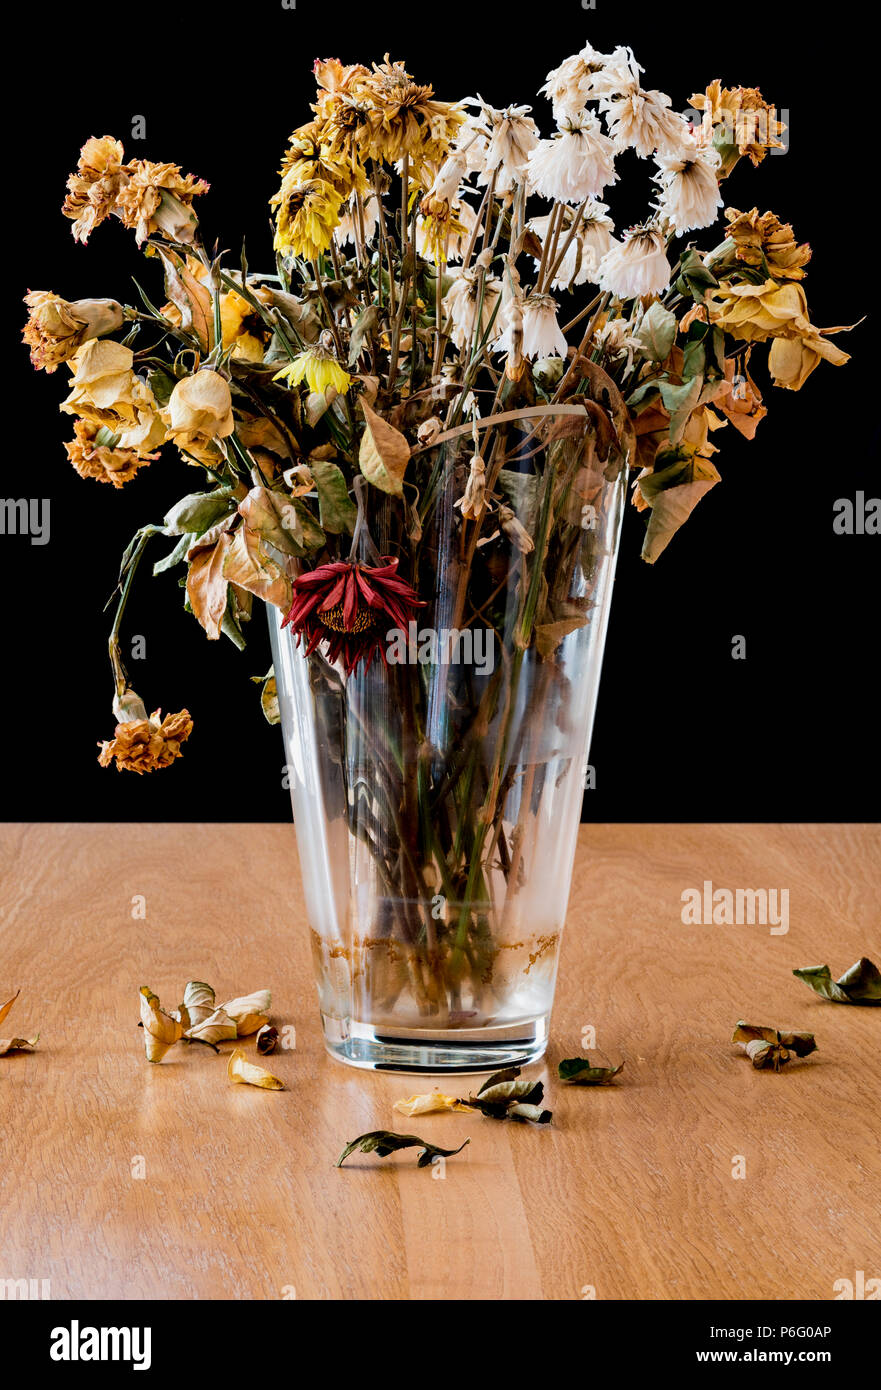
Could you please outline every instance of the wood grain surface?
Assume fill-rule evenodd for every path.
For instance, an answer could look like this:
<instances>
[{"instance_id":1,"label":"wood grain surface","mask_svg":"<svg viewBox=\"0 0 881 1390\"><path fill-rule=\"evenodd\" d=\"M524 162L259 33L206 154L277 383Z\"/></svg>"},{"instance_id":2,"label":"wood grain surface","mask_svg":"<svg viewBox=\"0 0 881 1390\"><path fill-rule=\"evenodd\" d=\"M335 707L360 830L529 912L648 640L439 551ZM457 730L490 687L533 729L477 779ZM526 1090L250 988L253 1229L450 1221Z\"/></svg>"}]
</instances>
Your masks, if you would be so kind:
<instances>
[{"instance_id":1,"label":"wood grain surface","mask_svg":"<svg viewBox=\"0 0 881 1390\"><path fill-rule=\"evenodd\" d=\"M881 1010L822 1003L790 971L828 961L836 976L865 953L881 964L881 830L878 826L600 825L582 827L548 1058L534 1073L545 1078L555 1121L539 1129L455 1113L404 1121L391 1110L394 1099L431 1086L424 1078L365 1075L334 1062L322 1050L292 828L266 825L40 825L0 826L0 1001L22 990L2 1035L42 1033L35 1054L0 1057L0 1278L50 1279L52 1298L553 1299L834 1298L836 1280L881 1276L878 1196L881 1191ZM172 1008L190 978L209 980L221 998L269 985L277 1023L295 1025L297 1046L270 1059L290 1089L276 1094L228 1084L225 1061L203 1048L176 1048L160 1066L145 1063L138 1026L138 987L146 983ZM682 926L681 893L710 879L718 887L788 887L790 928L780 936L761 926ZM333 1166L344 1141L374 1128L411 1128L445 1148L472 1139L440 1177L416 1168L412 1151L387 1160L354 1156L342 1171ZM756 1071L729 1039L739 1019L815 1031L819 1051L778 1074ZM626 1061L619 1085L568 1090L554 1081L558 1059L579 1054L586 1026L609 1058Z\"/></svg>"}]
</instances>

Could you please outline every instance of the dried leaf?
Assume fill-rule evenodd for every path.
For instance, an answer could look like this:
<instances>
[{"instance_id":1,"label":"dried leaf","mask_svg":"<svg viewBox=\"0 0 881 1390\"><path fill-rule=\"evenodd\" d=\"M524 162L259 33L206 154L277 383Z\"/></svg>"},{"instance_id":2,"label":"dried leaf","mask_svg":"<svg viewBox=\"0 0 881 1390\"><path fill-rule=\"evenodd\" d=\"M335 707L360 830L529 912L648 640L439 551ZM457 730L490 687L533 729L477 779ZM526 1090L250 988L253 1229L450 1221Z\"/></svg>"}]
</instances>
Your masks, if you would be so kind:
<instances>
[{"instance_id":1,"label":"dried leaf","mask_svg":"<svg viewBox=\"0 0 881 1390\"><path fill-rule=\"evenodd\" d=\"M359 465L362 473L372 485L387 493L397 496L403 496L403 479L410 456L410 447L404 435L375 412L362 397L360 402L365 420L365 430L362 436L359 454Z\"/></svg>"},{"instance_id":2,"label":"dried leaf","mask_svg":"<svg viewBox=\"0 0 881 1390\"><path fill-rule=\"evenodd\" d=\"M578 1057L570 1059L563 1059L558 1065L558 1075L561 1081L569 1082L583 1085L601 1085L610 1082L623 1068L623 1062L616 1067L593 1066L586 1057Z\"/></svg>"},{"instance_id":3,"label":"dried leaf","mask_svg":"<svg viewBox=\"0 0 881 1390\"><path fill-rule=\"evenodd\" d=\"M459 1153L471 1141L467 1137L457 1149L444 1149L431 1144L414 1135L404 1135L389 1131L380 1130L366 1133L349 1142L342 1151L335 1165L339 1169L351 1153L358 1150L364 1153L376 1153L378 1157L384 1157L396 1151L410 1147L419 1147L422 1151L418 1158L417 1167L428 1167L435 1157L449 1157Z\"/></svg>"},{"instance_id":4,"label":"dried leaf","mask_svg":"<svg viewBox=\"0 0 881 1390\"><path fill-rule=\"evenodd\" d=\"M682 460L677 449L677 459L671 464L639 478L641 495L651 504L651 513L642 549L642 558L651 564L657 559L700 501L720 480L720 475L710 460L695 456L689 460Z\"/></svg>"},{"instance_id":5,"label":"dried leaf","mask_svg":"<svg viewBox=\"0 0 881 1390\"><path fill-rule=\"evenodd\" d=\"M0 1007L0 1023L3 1022L10 1012L16 1000L20 996L20 988L7 1002Z\"/></svg>"},{"instance_id":6,"label":"dried leaf","mask_svg":"<svg viewBox=\"0 0 881 1390\"><path fill-rule=\"evenodd\" d=\"M209 1044L213 1046L222 1041L235 1039L238 1035L237 1025L221 1005L201 1021L185 1031L184 1038Z\"/></svg>"},{"instance_id":7,"label":"dried leaf","mask_svg":"<svg viewBox=\"0 0 881 1390\"><path fill-rule=\"evenodd\" d=\"M430 1113L450 1111L456 1111L473 1112L474 1107L458 1098L435 1091L427 1094L414 1095L407 1099L396 1101L393 1108L408 1117Z\"/></svg>"},{"instance_id":8,"label":"dried leaf","mask_svg":"<svg viewBox=\"0 0 881 1390\"><path fill-rule=\"evenodd\" d=\"M284 1083L265 1069L247 1061L244 1052L240 1049L236 1049L230 1056L228 1066L228 1079L233 1082L248 1084L260 1088L270 1090L280 1090L285 1089Z\"/></svg>"},{"instance_id":9,"label":"dried leaf","mask_svg":"<svg viewBox=\"0 0 881 1390\"><path fill-rule=\"evenodd\" d=\"M537 1123L548 1123L552 1117L552 1112L540 1108L544 1093L543 1082L521 1079L519 1067L508 1067L492 1075L485 1081L476 1094L468 1097L465 1103L473 1107L489 1118L502 1119L510 1118L531 1120Z\"/></svg>"},{"instance_id":10,"label":"dried leaf","mask_svg":"<svg viewBox=\"0 0 881 1390\"><path fill-rule=\"evenodd\" d=\"M647 310L639 324L636 335L645 348L648 357L656 361L664 361L670 353L677 332L677 320L675 315L657 300Z\"/></svg>"},{"instance_id":11,"label":"dried leaf","mask_svg":"<svg viewBox=\"0 0 881 1390\"><path fill-rule=\"evenodd\" d=\"M227 579L224 574L224 566L227 554L234 540L227 532L220 536L215 545L197 549L190 561L186 584L187 597L194 614L210 640L217 640L220 635L224 616L227 609Z\"/></svg>"},{"instance_id":12,"label":"dried leaf","mask_svg":"<svg viewBox=\"0 0 881 1390\"><path fill-rule=\"evenodd\" d=\"M242 526L235 534L224 561L224 577L228 580L285 612L289 611L292 601L292 586L290 578L272 558L262 548L259 535L247 526Z\"/></svg>"},{"instance_id":13,"label":"dried leaf","mask_svg":"<svg viewBox=\"0 0 881 1390\"><path fill-rule=\"evenodd\" d=\"M301 557L306 553L306 545L301 517L302 504L288 494L257 486L252 489L239 505L238 510L249 528L282 554Z\"/></svg>"},{"instance_id":14,"label":"dried leaf","mask_svg":"<svg viewBox=\"0 0 881 1390\"><path fill-rule=\"evenodd\" d=\"M266 989L253 992L247 996L234 998L221 1006L235 1023L240 1037L256 1032L269 1021L268 1015L271 1004L271 992Z\"/></svg>"},{"instance_id":15,"label":"dried leaf","mask_svg":"<svg viewBox=\"0 0 881 1390\"><path fill-rule=\"evenodd\" d=\"M377 306L370 304L358 316L353 325L350 337L350 347L348 361L349 367L355 367L369 335L377 331L379 320Z\"/></svg>"},{"instance_id":16,"label":"dried leaf","mask_svg":"<svg viewBox=\"0 0 881 1390\"><path fill-rule=\"evenodd\" d=\"M183 1033L183 1025L180 1019L162 1011L159 999L146 985L140 988L140 1011L145 1037L145 1047L147 1060L152 1063L158 1063L173 1044L180 1040Z\"/></svg>"},{"instance_id":17,"label":"dried leaf","mask_svg":"<svg viewBox=\"0 0 881 1390\"><path fill-rule=\"evenodd\" d=\"M732 1040L738 1043L750 1058L755 1069L772 1069L778 1072L793 1052L797 1057L805 1057L817 1049L814 1035L806 1032L782 1032L775 1028L751 1025L741 1021L737 1024Z\"/></svg>"},{"instance_id":18,"label":"dried leaf","mask_svg":"<svg viewBox=\"0 0 881 1390\"><path fill-rule=\"evenodd\" d=\"M40 1035L38 1034L32 1039L26 1039L14 1037L9 1039L0 1039L0 1057L14 1051L22 1051L33 1052Z\"/></svg>"},{"instance_id":19,"label":"dried leaf","mask_svg":"<svg viewBox=\"0 0 881 1390\"><path fill-rule=\"evenodd\" d=\"M201 536L217 522L234 509L235 503L231 501L234 489L230 487L222 487L208 493L193 493L182 498L169 510L164 519L165 534L169 536L193 535Z\"/></svg>"},{"instance_id":20,"label":"dried leaf","mask_svg":"<svg viewBox=\"0 0 881 1390\"><path fill-rule=\"evenodd\" d=\"M279 1035L278 1030L275 1026L268 1024L264 1024L258 1031L256 1037L255 1044L257 1052L262 1055L268 1055L276 1049Z\"/></svg>"},{"instance_id":21,"label":"dried leaf","mask_svg":"<svg viewBox=\"0 0 881 1390\"><path fill-rule=\"evenodd\" d=\"M560 620L536 625L535 630L536 647L541 658L547 660L552 657L565 637L570 633L586 625L588 621L587 615L575 615Z\"/></svg>"},{"instance_id":22,"label":"dried leaf","mask_svg":"<svg viewBox=\"0 0 881 1390\"><path fill-rule=\"evenodd\" d=\"M185 1030L197 1025L209 1017L216 1007L215 992L212 987L201 981L190 981L185 987L183 1001L178 1010L172 1013L172 1017L179 1018Z\"/></svg>"},{"instance_id":23,"label":"dried leaf","mask_svg":"<svg viewBox=\"0 0 881 1390\"><path fill-rule=\"evenodd\" d=\"M828 965L795 969L792 974L801 979L823 998L834 1002L873 1006L881 1006L881 973L868 957L862 957L835 982Z\"/></svg>"},{"instance_id":24,"label":"dried leaf","mask_svg":"<svg viewBox=\"0 0 881 1390\"><path fill-rule=\"evenodd\" d=\"M213 330L213 302L210 290L194 277L179 254L164 248L157 248L165 269L165 287L169 298L180 310L182 328L195 334L203 351L208 352L212 346Z\"/></svg>"},{"instance_id":25,"label":"dried leaf","mask_svg":"<svg viewBox=\"0 0 881 1390\"><path fill-rule=\"evenodd\" d=\"M357 508L350 498L345 478L340 468L334 463L312 458L309 465L318 492L320 524L323 531L333 534L352 533L357 516Z\"/></svg>"}]
</instances>

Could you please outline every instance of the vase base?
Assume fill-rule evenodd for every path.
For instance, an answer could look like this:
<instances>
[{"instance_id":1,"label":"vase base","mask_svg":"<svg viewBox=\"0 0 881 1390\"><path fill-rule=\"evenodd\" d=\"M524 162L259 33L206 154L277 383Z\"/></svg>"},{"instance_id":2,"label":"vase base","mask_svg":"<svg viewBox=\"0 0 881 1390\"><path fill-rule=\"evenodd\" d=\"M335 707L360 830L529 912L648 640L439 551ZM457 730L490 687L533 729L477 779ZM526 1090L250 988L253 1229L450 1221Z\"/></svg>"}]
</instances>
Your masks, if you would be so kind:
<instances>
[{"instance_id":1,"label":"vase base","mask_svg":"<svg viewBox=\"0 0 881 1390\"><path fill-rule=\"evenodd\" d=\"M435 1074L492 1072L507 1066L522 1066L539 1060L545 1052L548 1038L548 1015L520 1023L465 1029L404 1028L360 1023L349 1019L342 1020L321 1014L327 1051L339 1061L363 1070Z\"/></svg>"}]
</instances>

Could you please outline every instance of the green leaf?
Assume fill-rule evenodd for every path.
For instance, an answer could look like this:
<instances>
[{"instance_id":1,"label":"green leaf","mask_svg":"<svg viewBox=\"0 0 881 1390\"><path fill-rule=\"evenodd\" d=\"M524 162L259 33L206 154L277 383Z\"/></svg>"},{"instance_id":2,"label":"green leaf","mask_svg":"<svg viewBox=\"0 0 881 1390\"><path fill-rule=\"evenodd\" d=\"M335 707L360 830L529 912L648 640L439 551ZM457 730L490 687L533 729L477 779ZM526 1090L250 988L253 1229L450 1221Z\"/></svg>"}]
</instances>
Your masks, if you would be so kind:
<instances>
[{"instance_id":1,"label":"green leaf","mask_svg":"<svg viewBox=\"0 0 881 1390\"><path fill-rule=\"evenodd\" d=\"M193 538L191 533L184 533L179 539L173 550L161 560L154 564L152 572L154 577L172 568L184 560L187 551L192 543Z\"/></svg>"},{"instance_id":2,"label":"green leaf","mask_svg":"<svg viewBox=\"0 0 881 1390\"><path fill-rule=\"evenodd\" d=\"M378 1157L384 1157L396 1151L410 1147L419 1147L422 1151L418 1158L418 1168L429 1166L435 1157L449 1157L459 1153L470 1141L469 1137L456 1149L444 1149L431 1144L414 1135L400 1134L390 1131L379 1130L364 1134L351 1141L345 1146L338 1159L335 1166L339 1168L351 1153L358 1150L364 1153L376 1153Z\"/></svg>"},{"instance_id":3,"label":"green leaf","mask_svg":"<svg viewBox=\"0 0 881 1390\"><path fill-rule=\"evenodd\" d=\"M170 536L191 535L200 536L208 530L220 519L235 509L235 504L231 501L233 488L223 487L208 493L195 493L187 495L174 505L164 518L165 534Z\"/></svg>"},{"instance_id":4,"label":"green leaf","mask_svg":"<svg viewBox=\"0 0 881 1390\"><path fill-rule=\"evenodd\" d=\"M645 409L660 392L661 381L668 381L667 375L641 383L626 399L626 404L638 414L641 409Z\"/></svg>"},{"instance_id":5,"label":"green leaf","mask_svg":"<svg viewBox=\"0 0 881 1390\"><path fill-rule=\"evenodd\" d=\"M672 348L677 329L677 320L675 315L658 300L653 303L644 315L635 334L644 345L648 357L656 361L662 361L667 358Z\"/></svg>"},{"instance_id":6,"label":"green leaf","mask_svg":"<svg viewBox=\"0 0 881 1390\"><path fill-rule=\"evenodd\" d=\"M310 460L308 466L315 481L319 502L320 525L323 531L333 534L352 533L357 517L357 508L350 498L345 478L340 468L332 462L321 460Z\"/></svg>"},{"instance_id":7,"label":"green leaf","mask_svg":"<svg viewBox=\"0 0 881 1390\"><path fill-rule=\"evenodd\" d=\"M564 1059L558 1065L558 1077L562 1081L584 1085L599 1085L606 1084L622 1071L624 1062L615 1067L593 1066L586 1057L578 1057L570 1059Z\"/></svg>"},{"instance_id":8,"label":"green leaf","mask_svg":"<svg viewBox=\"0 0 881 1390\"><path fill-rule=\"evenodd\" d=\"M688 446L670 446L657 452L655 470L639 481L640 491L652 508L642 550L642 558L651 564L655 561L704 495L720 480L720 476L711 461L696 457ZM659 469L657 462L668 457L672 460Z\"/></svg>"},{"instance_id":9,"label":"green leaf","mask_svg":"<svg viewBox=\"0 0 881 1390\"><path fill-rule=\"evenodd\" d=\"M671 443L676 444L681 438L691 414L698 402L703 384L703 376L697 376L677 386L669 382L660 383L660 393L663 404L670 416L669 436Z\"/></svg>"},{"instance_id":10,"label":"green leaf","mask_svg":"<svg viewBox=\"0 0 881 1390\"><path fill-rule=\"evenodd\" d=\"M868 957L862 957L835 982L832 978L829 965L796 969L792 973L811 987L818 995L832 1002L874 1006L881 1006L881 973Z\"/></svg>"},{"instance_id":11,"label":"green leaf","mask_svg":"<svg viewBox=\"0 0 881 1390\"><path fill-rule=\"evenodd\" d=\"M707 290L718 287L719 282L704 263L699 253L693 248L689 248L683 254L680 261L680 273L675 284L676 291L685 296L691 296L696 302L703 303Z\"/></svg>"}]
</instances>

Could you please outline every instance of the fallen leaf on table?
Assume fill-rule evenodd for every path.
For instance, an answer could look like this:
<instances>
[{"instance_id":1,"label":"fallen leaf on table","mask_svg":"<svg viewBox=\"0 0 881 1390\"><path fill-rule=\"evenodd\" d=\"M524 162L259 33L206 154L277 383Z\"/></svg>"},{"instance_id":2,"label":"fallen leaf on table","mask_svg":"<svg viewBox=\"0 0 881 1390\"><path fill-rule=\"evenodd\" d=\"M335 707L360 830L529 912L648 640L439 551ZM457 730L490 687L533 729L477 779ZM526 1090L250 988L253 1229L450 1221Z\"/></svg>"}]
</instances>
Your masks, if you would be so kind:
<instances>
[{"instance_id":1,"label":"fallen leaf on table","mask_svg":"<svg viewBox=\"0 0 881 1390\"><path fill-rule=\"evenodd\" d=\"M594 1066L585 1056L571 1059L563 1059L558 1065L558 1075L560 1080L581 1085L605 1085L623 1070L623 1062L615 1067Z\"/></svg>"},{"instance_id":2,"label":"fallen leaf on table","mask_svg":"<svg viewBox=\"0 0 881 1390\"><path fill-rule=\"evenodd\" d=\"M802 980L824 999L834 1002L881 1006L881 973L868 957L862 957L836 981L832 979L830 968L826 965L792 970L793 974Z\"/></svg>"},{"instance_id":3,"label":"fallen leaf on table","mask_svg":"<svg viewBox=\"0 0 881 1390\"><path fill-rule=\"evenodd\" d=\"M271 1004L271 993L267 988L253 992L249 995L233 999L221 1006L226 1013L236 1024L238 1036L243 1037L257 1031L269 1022L269 1011Z\"/></svg>"},{"instance_id":4,"label":"fallen leaf on table","mask_svg":"<svg viewBox=\"0 0 881 1390\"><path fill-rule=\"evenodd\" d=\"M544 1092L543 1082L520 1078L520 1067L509 1067L491 1075L474 1095L467 1097L465 1103L490 1118L501 1119L514 1118L542 1124L550 1122L553 1113L540 1107Z\"/></svg>"},{"instance_id":5,"label":"fallen leaf on table","mask_svg":"<svg viewBox=\"0 0 881 1390\"><path fill-rule=\"evenodd\" d=\"M798 1057L804 1057L818 1049L813 1034L805 1032L783 1032L774 1028L755 1026L739 1021L735 1029L732 1040L738 1043L750 1058L754 1068L780 1070L781 1066L790 1060L792 1052Z\"/></svg>"},{"instance_id":6,"label":"fallen leaf on table","mask_svg":"<svg viewBox=\"0 0 881 1390\"><path fill-rule=\"evenodd\" d=\"M203 1042L214 1046L221 1041L237 1039L238 1032L236 1023L222 1006L217 1008L198 1023L185 1031L183 1036L185 1040Z\"/></svg>"},{"instance_id":7,"label":"fallen leaf on table","mask_svg":"<svg viewBox=\"0 0 881 1390\"><path fill-rule=\"evenodd\" d=\"M192 1028L205 1020L216 1009L215 992L212 987L201 981L190 981L185 987L183 1001L178 1010L173 1012L171 1016L179 1018L185 1030Z\"/></svg>"},{"instance_id":8,"label":"fallen leaf on table","mask_svg":"<svg viewBox=\"0 0 881 1390\"><path fill-rule=\"evenodd\" d=\"M258 1030L255 1042L257 1052L263 1055L267 1055L275 1050L278 1040L278 1029L272 1025L265 1024Z\"/></svg>"},{"instance_id":9,"label":"fallen leaf on table","mask_svg":"<svg viewBox=\"0 0 881 1390\"><path fill-rule=\"evenodd\" d=\"M184 1029L182 1021L161 1010L159 998L146 985L140 989L140 1013L145 1035L145 1047L147 1060L152 1063L159 1062L172 1045L182 1037Z\"/></svg>"},{"instance_id":10,"label":"fallen leaf on table","mask_svg":"<svg viewBox=\"0 0 881 1390\"><path fill-rule=\"evenodd\" d=\"M241 1049L236 1049L230 1056L228 1066L228 1076L230 1081L247 1084L257 1087L270 1090L281 1090L286 1088L283 1082L263 1068L247 1061L245 1055Z\"/></svg>"},{"instance_id":11,"label":"fallen leaf on table","mask_svg":"<svg viewBox=\"0 0 881 1390\"><path fill-rule=\"evenodd\" d=\"M457 1149L443 1149L427 1142L415 1135L404 1135L389 1131L374 1131L363 1134L346 1145L336 1163L337 1168L341 1167L348 1156L356 1150L366 1153L375 1153L380 1157L384 1157L395 1151L410 1147L419 1147L423 1150L418 1157L417 1166L421 1168L429 1165L435 1157L447 1158L459 1153L471 1141L467 1137Z\"/></svg>"},{"instance_id":12,"label":"fallen leaf on table","mask_svg":"<svg viewBox=\"0 0 881 1390\"><path fill-rule=\"evenodd\" d=\"M429 1094L415 1095L407 1099L396 1101L393 1107L396 1111L409 1117L431 1113L449 1111L458 1111L473 1112L473 1106L455 1097L446 1095L439 1092L433 1092Z\"/></svg>"},{"instance_id":13,"label":"fallen leaf on table","mask_svg":"<svg viewBox=\"0 0 881 1390\"><path fill-rule=\"evenodd\" d=\"M8 1015L15 1002L21 993L20 988L7 1002L0 1007L0 1023L2 1023Z\"/></svg>"}]
</instances>

